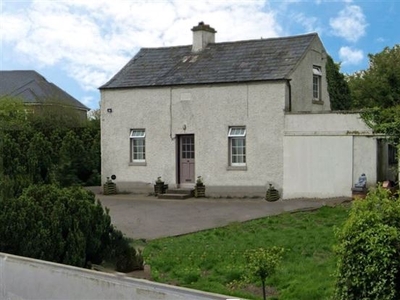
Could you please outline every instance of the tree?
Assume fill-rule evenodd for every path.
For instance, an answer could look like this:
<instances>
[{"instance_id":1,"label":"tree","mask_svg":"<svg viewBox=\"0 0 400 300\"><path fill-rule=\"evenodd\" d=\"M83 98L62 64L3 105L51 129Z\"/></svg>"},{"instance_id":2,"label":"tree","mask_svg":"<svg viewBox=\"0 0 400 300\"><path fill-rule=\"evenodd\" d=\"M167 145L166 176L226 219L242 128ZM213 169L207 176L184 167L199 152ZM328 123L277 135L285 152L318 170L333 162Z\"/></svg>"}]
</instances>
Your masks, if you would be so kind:
<instances>
[{"instance_id":1,"label":"tree","mask_svg":"<svg viewBox=\"0 0 400 300\"><path fill-rule=\"evenodd\" d=\"M328 91L330 99L331 107L332 110L348 110L352 108L352 103L350 91L349 87L344 75L340 71L340 64L336 64L328 54L327 58L326 69L328 87Z\"/></svg>"},{"instance_id":2,"label":"tree","mask_svg":"<svg viewBox=\"0 0 400 300\"><path fill-rule=\"evenodd\" d=\"M247 272L245 276L244 281L251 282L254 280L261 280L263 293L263 299L266 300L266 279L270 276L274 274L279 263L282 257L283 248L274 247L267 249L262 248L254 249L250 249L245 252L246 264Z\"/></svg>"},{"instance_id":3,"label":"tree","mask_svg":"<svg viewBox=\"0 0 400 300\"><path fill-rule=\"evenodd\" d=\"M60 184L67 186L72 184L93 185L100 185L100 124L99 119L82 120L82 116L70 108L49 106L33 114L26 114L26 108L22 102L14 98L9 98L0 100L0 175L0 182L3 192L9 197L17 197L21 194L23 189L31 184L44 183Z\"/></svg>"},{"instance_id":4,"label":"tree","mask_svg":"<svg viewBox=\"0 0 400 300\"><path fill-rule=\"evenodd\" d=\"M395 45L393 48L387 47L381 52L376 54L369 54L369 68L363 71L358 72L347 77L348 81L355 109L356 108L369 108L373 107L388 108L393 106L400 105L400 45Z\"/></svg>"}]
</instances>

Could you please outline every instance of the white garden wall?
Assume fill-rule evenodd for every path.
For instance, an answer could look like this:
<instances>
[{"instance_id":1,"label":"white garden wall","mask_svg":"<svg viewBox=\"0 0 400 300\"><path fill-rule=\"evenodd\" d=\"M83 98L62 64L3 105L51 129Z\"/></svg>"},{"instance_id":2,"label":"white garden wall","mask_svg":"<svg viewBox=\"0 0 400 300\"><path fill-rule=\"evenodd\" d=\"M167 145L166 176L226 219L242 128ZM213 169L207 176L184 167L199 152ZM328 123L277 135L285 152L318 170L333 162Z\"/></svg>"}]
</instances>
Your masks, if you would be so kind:
<instances>
[{"instance_id":1,"label":"white garden wall","mask_svg":"<svg viewBox=\"0 0 400 300\"><path fill-rule=\"evenodd\" d=\"M32 299L49 300L60 300L64 299L85 300L105 300L114 299L123 300L127 299L142 300L160 299L171 300L185 300L190 299L197 300L216 299L224 300L232 297L209 293L137 279L114 275L63 265L32 259L1 253L0 254L0 299L5 300L28 300Z\"/></svg>"}]
</instances>

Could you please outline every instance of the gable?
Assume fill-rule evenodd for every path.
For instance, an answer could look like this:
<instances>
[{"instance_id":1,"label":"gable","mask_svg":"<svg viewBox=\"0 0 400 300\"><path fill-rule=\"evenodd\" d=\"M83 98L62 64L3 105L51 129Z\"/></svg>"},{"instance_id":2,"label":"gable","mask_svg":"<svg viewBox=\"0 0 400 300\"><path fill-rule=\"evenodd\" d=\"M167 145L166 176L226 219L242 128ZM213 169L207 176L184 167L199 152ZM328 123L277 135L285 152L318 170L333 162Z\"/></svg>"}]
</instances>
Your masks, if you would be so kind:
<instances>
[{"instance_id":1,"label":"gable","mask_svg":"<svg viewBox=\"0 0 400 300\"><path fill-rule=\"evenodd\" d=\"M58 104L75 107L79 109L88 111L90 109L76 99L52 83L48 82L45 78L35 71L0 71L0 98L7 96L21 98L25 104L42 104L47 103L55 104L54 101Z\"/></svg>"},{"instance_id":2,"label":"gable","mask_svg":"<svg viewBox=\"0 0 400 300\"><path fill-rule=\"evenodd\" d=\"M279 80L287 79L307 51L313 40L318 37L316 33L289 37L209 44L201 51L192 53L192 46L186 46L155 48L142 48L133 59L107 83L99 89L163 86L197 84L228 83Z\"/></svg>"}]
</instances>

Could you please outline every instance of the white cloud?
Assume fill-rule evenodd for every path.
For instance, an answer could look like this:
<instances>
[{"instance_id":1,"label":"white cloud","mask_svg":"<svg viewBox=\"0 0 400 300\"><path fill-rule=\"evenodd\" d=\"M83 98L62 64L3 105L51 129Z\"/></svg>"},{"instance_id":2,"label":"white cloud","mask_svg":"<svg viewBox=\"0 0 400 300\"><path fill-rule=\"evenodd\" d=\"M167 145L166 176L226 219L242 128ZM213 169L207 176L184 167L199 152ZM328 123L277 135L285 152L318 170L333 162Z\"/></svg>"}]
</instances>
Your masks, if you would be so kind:
<instances>
[{"instance_id":1,"label":"white cloud","mask_svg":"<svg viewBox=\"0 0 400 300\"><path fill-rule=\"evenodd\" d=\"M25 11L6 11L7 7L3 7L4 12L0 19L1 25L0 32L3 43L12 46L19 56L34 62L42 67L55 66L62 68L70 77L74 79L86 90L95 90L107 81L142 47L156 47L176 45L191 44L192 40L191 28L201 20L217 29L216 41L224 41L278 36L282 32L272 11L265 11L266 0L242 1L218 1L208 0L184 2L180 0L160 1L90 0L48 1L33 0ZM85 99L86 105L92 99Z\"/></svg>"},{"instance_id":2,"label":"white cloud","mask_svg":"<svg viewBox=\"0 0 400 300\"><path fill-rule=\"evenodd\" d=\"M293 15L292 14L292 19L296 22L303 26L306 32L318 32L320 35L323 31L320 26L319 28L318 22L319 20L315 17L313 17L307 16L302 13L298 13Z\"/></svg>"},{"instance_id":3,"label":"white cloud","mask_svg":"<svg viewBox=\"0 0 400 300\"><path fill-rule=\"evenodd\" d=\"M332 28L334 35L341 37L345 39L350 42L356 42L360 38L365 35L365 30L368 25L364 14L360 6L354 5L349 5L340 12L336 18L331 18L329 23Z\"/></svg>"},{"instance_id":4,"label":"white cloud","mask_svg":"<svg viewBox=\"0 0 400 300\"><path fill-rule=\"evenodd\" d=\"M363 60L364 56L363 51L358 49L353 49L349 47L345 46L340 48L339 53L340 60L342 61L343 65L356 65L360 63Z\"/></svg>"}]
</instances>

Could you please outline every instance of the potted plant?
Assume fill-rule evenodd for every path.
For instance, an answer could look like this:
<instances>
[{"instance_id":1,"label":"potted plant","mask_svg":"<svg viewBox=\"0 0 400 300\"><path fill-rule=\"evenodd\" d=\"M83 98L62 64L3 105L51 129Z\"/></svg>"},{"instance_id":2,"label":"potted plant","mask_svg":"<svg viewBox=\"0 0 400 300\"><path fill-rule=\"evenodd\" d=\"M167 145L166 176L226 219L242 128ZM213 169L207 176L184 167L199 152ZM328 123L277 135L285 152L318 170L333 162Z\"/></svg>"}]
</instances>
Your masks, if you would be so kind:
<instances>
[{"instance_id":1,"label":"potted plant","mask_svg":"<svg viewBox=\"0 0 400 300\"><path fill-rule=\"evenodd\" d=\"M154 188L154 192L156 196L159 194L164 194L167 189L168 189L168 185L165 184L161 177L162 176L158 176L155 182Z\"/></svg>"},{"instance_id":2,"label":"potted plant","mask_svg":"<svg viewBox=\"0 0 400 300\"><path fill-rule=\"evenodd\" d=\"M277 191L272 184L269 184L269 187L266 193L265 201L266 200L270 202L273 202L279 200L280 197L278 189Z\"/></svg>"},{"instance_id":3,"label":"potted plant","mask_svg":"<svg viewBox=\"0 0 400 300\"><path fill-rule=\"evenodd\" d=\"M204 179L200 176L198 176L196 181L195 190L195 196L196 198L201 197L205 197L205 186L203 180Z\"/></svg>"}]
</instances>

